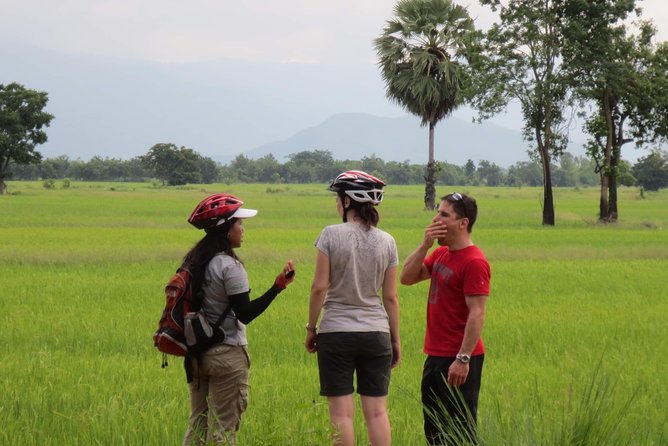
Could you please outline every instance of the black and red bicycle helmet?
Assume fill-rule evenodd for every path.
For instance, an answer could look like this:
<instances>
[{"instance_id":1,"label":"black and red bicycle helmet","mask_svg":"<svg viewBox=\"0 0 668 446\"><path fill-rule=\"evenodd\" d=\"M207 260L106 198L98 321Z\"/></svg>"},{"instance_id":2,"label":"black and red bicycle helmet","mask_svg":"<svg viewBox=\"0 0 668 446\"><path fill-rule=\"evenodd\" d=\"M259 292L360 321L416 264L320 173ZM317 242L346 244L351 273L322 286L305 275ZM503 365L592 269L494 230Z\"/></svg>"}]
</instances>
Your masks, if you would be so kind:
<instances>
[{"instance_id":1,"label":"black and red bicycle helmet","mask_svg":"<svg viewBox=\"0 0 668 446\"><path fill-rule=\"evenodd\" d=\"M188 219L188 222L199 229L208 229L222 224L232 218L247 218L255 216L258 210L242 208L243 202L238 198L230 194L222 193L211 195L202 200L195 208Z\"/></svg>"},{"instance_id":2,"label":"black and red bicycle helmet","mask_svg":"<svg viewBox=\"0 0 668 446\"><path fill-rule=\"evenodd\" d=\"M340 174L330 183L329 190L335 192L343 192L352 199L363 204L369 202L376 205L382 202L384 193L382 189L385 185L383 181L365 172L356 170L350 170Z\"/></svg>"}]
</instances>

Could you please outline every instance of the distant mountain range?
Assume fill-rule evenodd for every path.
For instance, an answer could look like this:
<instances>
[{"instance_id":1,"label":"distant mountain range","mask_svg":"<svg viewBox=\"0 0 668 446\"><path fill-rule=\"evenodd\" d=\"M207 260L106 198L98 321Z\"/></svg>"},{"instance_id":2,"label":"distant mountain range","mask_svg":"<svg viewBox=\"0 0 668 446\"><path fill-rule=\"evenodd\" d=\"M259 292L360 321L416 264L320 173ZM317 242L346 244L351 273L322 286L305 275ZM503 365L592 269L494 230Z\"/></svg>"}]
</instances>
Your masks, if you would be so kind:
<instances>
[{"instance_id":1,"label":"distant mountain range","mask_svg":"<svg viewBox=\"0 0 668 446\"><path fill-rule=\"evenodd\" d=\"M284 140L267 143L245 153L249 157L256 158L271 153L280 161L280 157L301 151L318 149L331 151L336 159L357 159L375 154L387 161L410 161L414 163L426 163L428 156L428 127L420 127L420 121L417 117L409 116L386 118L361 113L336 114L319 125L305 129ZM469 158L477 162L482 159L494 162L502 166L508 166L527 157L526 152L527 144L521 140L521 133L490 123L477 124L451 117L437 124L435 131L435 159L463 166Z\"/></svg>"},{"instance_id":2,"label":"distant mountain range","mask_svg":"<svg viewBox=\"0 0 668 446\"><path fill-rule=\"evenodd\" d=\"M383 83L374 65L263 64L229 60L202 63L170 64L106 58L90 55L70 55L29 47L0 45L0 83L18 82L29 88L48 91L50 100L46 110L56 116L48 131L49 141L38 149L46 157L65 155L86 160L94 156L128 158L144 154L156 143L167 142L191 148L217 161L227 162L242 153L254 158L271 153L282 163L289 154L305 150L330 150L336 159L357 159L374 154L386 160L425 163L427 158L428 131L415 116L408 115L385 98ZM476 125L455 115L437 124L435 136L436 159L462 165L468 160L488 160L505 167L528 158L520 132L488 122ZM575 154L582 154L581 144L574 144L568 149Z\"/></svg>"}]
</instances>

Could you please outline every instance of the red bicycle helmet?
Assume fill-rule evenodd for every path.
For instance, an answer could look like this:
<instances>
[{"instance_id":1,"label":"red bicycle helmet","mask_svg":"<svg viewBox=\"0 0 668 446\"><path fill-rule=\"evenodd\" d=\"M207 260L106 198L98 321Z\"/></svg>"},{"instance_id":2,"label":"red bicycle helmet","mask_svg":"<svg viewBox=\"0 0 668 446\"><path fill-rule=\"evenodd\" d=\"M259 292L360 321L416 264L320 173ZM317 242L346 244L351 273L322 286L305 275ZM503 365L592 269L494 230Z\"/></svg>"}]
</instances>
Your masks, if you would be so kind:
<instances>
[{"instance_id":1,"label":"red bicycle helmet","mask_svg":"<svg viewBox=\"0 0 668 446\"><path fill-rule=\"evenodd\" d=\"M350 170L340 174L330 183L329 190L336 192L343 192L355 201L363 203L369 202L376 205L382 202L384 193L382 189L385 185L383 181L365 172L356 170Z\"/></svg>"},{"instance_id":2,"label":"red bicycle helmet","mask_svg":"<svg viewBox=\"0 0 668 446\"><path fill-rule=\"evenodd\" d=\"M208 229L223 224L231 218L248 218L257 215L257 210L242 208L243 202L238 198L232 195L224 193L209 195L197 205L188 219L188 222L199 229Z\"/></svg>"}]
</instances>

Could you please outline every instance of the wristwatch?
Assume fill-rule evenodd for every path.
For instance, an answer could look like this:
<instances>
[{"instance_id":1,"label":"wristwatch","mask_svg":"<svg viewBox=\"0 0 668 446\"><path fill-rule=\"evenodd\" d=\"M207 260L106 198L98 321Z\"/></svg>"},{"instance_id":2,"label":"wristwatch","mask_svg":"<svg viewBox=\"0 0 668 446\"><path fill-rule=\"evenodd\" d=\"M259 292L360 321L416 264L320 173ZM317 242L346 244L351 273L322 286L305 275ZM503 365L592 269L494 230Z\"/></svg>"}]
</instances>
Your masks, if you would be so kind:
<instances>
[{"instance_id":1,"label":"wristwatch","mask_svg":"<svg viewBox=\"0 0 668 446\"><path fill-rule=\"evenodd\" d=\"M456 359L465 364L467 364L470 362L471 358L471 356L466 354L460 353L456 355Z\"/></svg>"},{"instance_id":2,"label":"wristwatch","mask_svg":"<svg viewBox=\"0 0 668 446\"><path fill-rule=\"evenodd\" d=\"M305 329L310 332L316 333L317 331L317 326L311 326L307 323L305 326Z\"/></svg>"}]
</instances>

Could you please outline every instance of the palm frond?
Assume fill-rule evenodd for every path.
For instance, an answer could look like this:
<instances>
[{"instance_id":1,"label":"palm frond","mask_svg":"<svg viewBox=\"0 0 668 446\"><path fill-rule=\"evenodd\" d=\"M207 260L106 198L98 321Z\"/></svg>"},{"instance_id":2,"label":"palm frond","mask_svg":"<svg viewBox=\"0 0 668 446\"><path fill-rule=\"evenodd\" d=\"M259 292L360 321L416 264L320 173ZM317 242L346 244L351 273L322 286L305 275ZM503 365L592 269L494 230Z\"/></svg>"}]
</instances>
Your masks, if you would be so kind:
<instances>
[{"instance_id":1,"label":"palm frond","mask_svg":"<svg viewBox=\"0 0 668 446\"><path fill-rule=\"evenodd\" d=\"M382 35L373 41L378 57L378 63L386 88L386 94L389 99L399 104L408 111L421 117L424 125L438 121L448 115L463 102L463 96L461 92L465 73L464 66L467 62L468 44L472 41L470 37L475 31L472 21L465 8L455 4L450 0L401 0L394 6L395 17L387 22Z\"/></svg>"}]
</instances>

